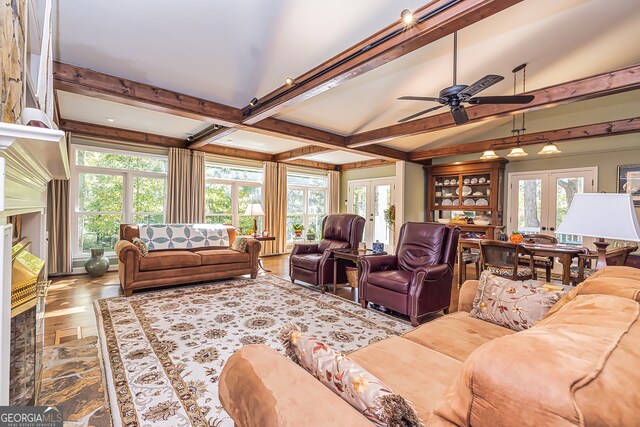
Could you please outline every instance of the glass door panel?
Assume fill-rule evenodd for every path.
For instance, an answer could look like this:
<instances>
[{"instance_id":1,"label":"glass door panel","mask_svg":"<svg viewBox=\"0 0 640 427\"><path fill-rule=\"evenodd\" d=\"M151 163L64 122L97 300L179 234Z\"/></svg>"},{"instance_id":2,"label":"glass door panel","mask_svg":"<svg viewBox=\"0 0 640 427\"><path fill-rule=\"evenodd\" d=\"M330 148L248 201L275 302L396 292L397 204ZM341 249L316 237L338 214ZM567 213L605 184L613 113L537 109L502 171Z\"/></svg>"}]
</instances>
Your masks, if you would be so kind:
<instances>
[{"instance_id":1,"label":"glass door panel","mask_svg":"<svg viewBox=\"0 0 640 427\"><path fill-rule=\"evenodd\" d=\"M370 180L349 182L348 211L361 216L366 219L364 231L363 240L368 248L372 248L372 244L377 241L384 243L387 251L390 252L394 241L392 233L385 219L384 213L394 202L394 186L395 180L392 178Z\"/></svg>"},{"instance_id":2,"label":"glass door panel","mask_svg":"<svg viewBox=\"0 0 640 427\"><path fill-rule=\"evenodd\" d=\"M517 220L515 230L529 234L540 234L541 230L542 191L543 179L539 178L534 178L530 179L524 178L517 181Z\"/></svg>"},{"instance_id":3,"label":"glass door panel","mask_svg":"<svg viewBox=\"0 0 640 427\"><path fill-rule=\"evenodd\" d=\"M550 222L551 226L550 231L554 231L564 219L575 194L595 191L593 175L582 172L557 173L552 174L552 182L554 183L551 196L554 203L552 215ZM591 244L594 239L584 238L576 235L556 234L559 243L580 246L587 246Z\"/></svg>"},{"instance_id":4,"label":"glass door panel","mask_svg":"<svg viewBox=\"0 0 640 427\"><path fill-rule=\"evenodd\" d=\"M374 198L373 237L373 242L378 241L385 244L385 246L392 245L390 228L386 222L384 212L393 204L392 199L392 184L381 184L374 186Z\"/></svg>"}]
</instances>

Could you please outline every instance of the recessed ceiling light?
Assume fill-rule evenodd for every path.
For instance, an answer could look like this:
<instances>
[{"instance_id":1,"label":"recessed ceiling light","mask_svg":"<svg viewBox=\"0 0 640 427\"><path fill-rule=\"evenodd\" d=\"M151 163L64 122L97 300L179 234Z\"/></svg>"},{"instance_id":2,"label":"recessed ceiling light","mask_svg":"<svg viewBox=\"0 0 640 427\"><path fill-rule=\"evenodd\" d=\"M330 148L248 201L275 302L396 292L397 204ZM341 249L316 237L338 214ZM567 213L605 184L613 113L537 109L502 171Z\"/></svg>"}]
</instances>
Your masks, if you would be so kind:
<instances>
[{"instance_id":1,"label":"recessed ceiling light","mask_svg":"<svg viewBox=\"0 0 640 427\"><path fill-rule=\"evenodd\" d=\"M105 119L109 122L115 122L115 119L110 117L108 117Z\"/></svg>"},{"instance_id":2,"label":"recessed ceiling light","mask_svg":"<svg viewBox=\"0 0 640 427\"><path fill-rule=\"evenodd\" d=\"M403 22L407 25L413 24L414 20L414 16L412 12L408 9L404 9L401 13L401 18Z\"/></svg>"}]
</instances>

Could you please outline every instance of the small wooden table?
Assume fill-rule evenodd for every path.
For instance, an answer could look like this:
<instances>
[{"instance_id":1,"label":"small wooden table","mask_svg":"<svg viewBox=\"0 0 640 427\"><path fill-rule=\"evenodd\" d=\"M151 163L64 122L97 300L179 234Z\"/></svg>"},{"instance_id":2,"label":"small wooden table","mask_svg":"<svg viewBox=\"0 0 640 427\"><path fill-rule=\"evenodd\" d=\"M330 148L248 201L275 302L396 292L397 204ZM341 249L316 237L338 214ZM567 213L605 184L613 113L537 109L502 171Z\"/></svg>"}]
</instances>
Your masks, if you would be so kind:
<instances>
[{"instance_id":1,"label":"small wooden table","mask_svg":"<svg viewBox=\"0 0 640 427\"><path fill-rule=\"evenodd\" d=\"M337 292L337 268L338 264L337 260L342 259L353 262L355 264L358 271L358 278L360 277L361 271L361 259L368 256L387 255L387 252L373 253L372 249L364 252L354 249L348 250L333 250L334 261L333 288L333 293L336 294Z\"/></svg>"},{"instance_id":2,"label":"small wooden table","mask_svg":"<svg viewBox=\"0 0 640 427\"><path fill-rule=\"evenodd\" d=\"M261 242L266 241L275 241L277 237L273 236L264 236L258 235L254 237L253 235L248 235L250 236L241 236L244 237L251 238ZM263 264L262 260L259 256L258 260L258 264L259 268L265 272L271 272L271 270L266 269Z\"/></svg>"},{"instance_id":3,"label":"small wooden table","mask_svg":"<svg viewBox=\"0 0 640 427\"><path fill-rule=\"evenodd\" d=\"M577 257L579 253L584 253L586 249L581 247L559 244L525 243L521 243L521 246L533 253L534 256L549 257L557 257L563 266L562 281L563 285L570 285L570 268L573 258ZM466 267L460 261L462 258L462 253L465 248L476 249L480 249L479 242L483 239L468 238L463 239L459 239L458 248L458 287L462 285L461 281L462 277L462 269Z\"/></svg>"}]
</instances>

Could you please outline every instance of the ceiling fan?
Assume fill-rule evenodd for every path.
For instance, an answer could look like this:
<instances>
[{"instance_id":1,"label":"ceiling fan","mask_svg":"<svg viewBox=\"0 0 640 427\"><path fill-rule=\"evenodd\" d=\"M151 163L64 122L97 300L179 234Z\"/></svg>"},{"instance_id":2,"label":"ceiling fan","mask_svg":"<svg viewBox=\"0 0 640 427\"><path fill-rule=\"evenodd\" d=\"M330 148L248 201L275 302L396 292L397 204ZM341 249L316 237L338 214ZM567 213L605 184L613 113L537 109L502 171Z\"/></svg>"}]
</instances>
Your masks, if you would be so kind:
<instances>
[{"instance_id":1,"label":"ceiling fan","mask_svg":"<svg viewBox=\"0 0 640 427\"><path fill-rule=\"evenodd\" d=\"M475 105L478 104L525 104L529 103L534 99L534 95L495 96L473 97L478 93L499 82L505 78L503 76L495 75L487 75L469 86L457 84L457 32L454 33L453 85L445 88L441 90L438 97L404 96L397 99L402 100L412 100L438 102L440 105L424 110L400 119L398 122L405 122L420 116L439 109L445 106L449 106L453 118L456 125L460 125L469 121L469 119L463 103Z\"/></svg>"}]
</instances>

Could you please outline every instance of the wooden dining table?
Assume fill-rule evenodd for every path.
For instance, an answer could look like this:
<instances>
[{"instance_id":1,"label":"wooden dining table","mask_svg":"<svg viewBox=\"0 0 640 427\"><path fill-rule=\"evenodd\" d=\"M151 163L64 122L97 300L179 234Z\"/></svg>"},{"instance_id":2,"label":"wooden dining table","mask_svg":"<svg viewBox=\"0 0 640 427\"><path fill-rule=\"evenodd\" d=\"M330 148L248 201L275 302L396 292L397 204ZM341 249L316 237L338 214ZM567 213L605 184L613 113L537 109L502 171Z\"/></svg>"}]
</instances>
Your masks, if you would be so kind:
<instances>
[{"instance_id":1,"label":"wooden dining table","mask_svg":"<svg viewBox=\"0 0 640 427\"><path fill-rule=\"evenodd\" d=\"M582 247L560 244L524 243L520 244L535 256L546 257L557 257L562 266L562 283L565 285L570 285L570 268L574 258L583 253L588 253L588 249ZM473 238L460 238L458 244L458 286L462 286L463 269L466 266L461 261L464 249L480 249L479 242L483 239Z\"/></svg>"}]
</instances>

